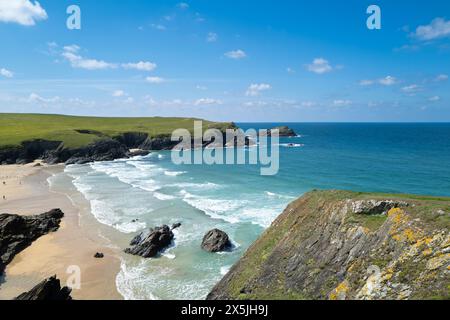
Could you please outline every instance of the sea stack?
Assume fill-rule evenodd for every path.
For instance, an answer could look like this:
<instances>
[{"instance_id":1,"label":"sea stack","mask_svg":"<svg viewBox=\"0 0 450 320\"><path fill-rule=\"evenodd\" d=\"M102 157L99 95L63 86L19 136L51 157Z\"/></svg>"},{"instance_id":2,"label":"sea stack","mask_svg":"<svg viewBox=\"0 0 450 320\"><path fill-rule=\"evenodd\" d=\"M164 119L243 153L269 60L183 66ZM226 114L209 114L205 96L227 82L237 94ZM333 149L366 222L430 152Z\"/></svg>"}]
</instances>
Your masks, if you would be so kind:
<instances>
[{"instance_id":1,"label":"sea stack","mask_svg":"<svg viewBox=\"0 0 450 320\"><path fill-rule=\"evenodd\" d=\"M218 229L213 229L206 233L206 234L203 239L201 246L203 250L214 253L224 251L230 248L231 248L231 243L228 236L225 232Z\"/></svg>"}]
</instances>

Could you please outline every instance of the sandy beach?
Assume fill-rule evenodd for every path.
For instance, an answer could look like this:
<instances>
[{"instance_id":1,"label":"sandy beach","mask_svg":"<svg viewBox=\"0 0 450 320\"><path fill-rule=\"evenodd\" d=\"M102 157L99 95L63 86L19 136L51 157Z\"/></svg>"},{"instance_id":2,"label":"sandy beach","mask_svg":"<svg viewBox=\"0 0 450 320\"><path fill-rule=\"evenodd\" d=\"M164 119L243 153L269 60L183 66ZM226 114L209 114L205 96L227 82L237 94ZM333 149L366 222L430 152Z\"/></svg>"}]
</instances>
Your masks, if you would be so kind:
<instances>
[{"instance_id":1,"label":"sandy beach","mask_svg":"<svg viewBox=\"0 0 450 320\"><path fill-rule=\"evenodd\" d=\"M56 275L65 286L72 274L66 272L73 266L78 266L81 272L81 288L73 290L72 295L73 299L91 299L98 300L123 299L116 289L115 280L120 268L120 250L109 245L100 235L97 229L103 227L93 218L82 224L80 218L84 214L89 213L89 203L83 200L81 195L73 195L78 197L77 207L68 195L56 192L50 190L47 180L50 176L63 170L64 166L37 166L35 164L23 165L0 166L0 213L7 213L23 215L39 214L59 207L65 214L60 228L57 232L46 235L40 238L29 247L16 256L7 268L5 277L0 285L0 299L10 299L25 291L29 290L41 281L49 276ZM95 259L94 254L101 251L105 255L105 259Z\"/></svg>"}]
</instances>

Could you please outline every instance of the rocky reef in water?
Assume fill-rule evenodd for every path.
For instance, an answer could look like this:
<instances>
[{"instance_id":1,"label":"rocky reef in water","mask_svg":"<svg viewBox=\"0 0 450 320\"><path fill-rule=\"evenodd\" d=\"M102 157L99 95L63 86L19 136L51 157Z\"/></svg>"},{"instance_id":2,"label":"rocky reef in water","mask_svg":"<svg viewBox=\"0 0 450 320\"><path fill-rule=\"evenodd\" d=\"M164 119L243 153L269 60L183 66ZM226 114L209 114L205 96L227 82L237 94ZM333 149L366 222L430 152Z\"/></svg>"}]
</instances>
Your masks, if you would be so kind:
<instances>
[{"instance_id":1,"label":"rocky reef in water","mask_svg":"<svg viewBox=\"0 0 450 320\"><path fill-rule=\"evenodd\" d=\"M209 295L208 299L382 299L390 300L417 299L450 299L450 198L355 193L346 191L314 191L291 203L216 286Z\"/></svg>"},{"instance_id":2,"label":"rocky reef in water","mask_svg":"<svg viewBox=\"0 0 450 320\"><path fill-rule=\"evenodd\" d=\"M50 211L39 215L29 216L22 216L10 214L0 214L0 275L3 273L8 263L13 260L14 256L32 244L33 241L44 235L58 230L64 214L60 209L54 209Z\"/></svg>"}]
</instances>

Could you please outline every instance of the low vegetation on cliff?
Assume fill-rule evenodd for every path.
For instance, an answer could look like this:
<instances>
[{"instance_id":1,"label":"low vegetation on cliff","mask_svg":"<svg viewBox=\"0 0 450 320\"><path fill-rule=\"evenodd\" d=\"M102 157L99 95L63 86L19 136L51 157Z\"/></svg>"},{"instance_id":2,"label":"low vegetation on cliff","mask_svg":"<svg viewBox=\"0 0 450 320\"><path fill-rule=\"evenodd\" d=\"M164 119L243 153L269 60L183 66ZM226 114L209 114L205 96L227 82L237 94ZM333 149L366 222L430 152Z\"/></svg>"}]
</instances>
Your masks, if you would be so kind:
<instances>
[{"instance_id":1,"label":"low vegetation on cliff","mask_svg":"<svg viewBox=\"0 0 450 320\"><path fill-rule=\"evenodd\" d=\"M63 142L66 148L77 148L85 146L99 139L106 138L113 138L128 132L138 132L147 134L153 138L161 136L170 136L174 129L182 128L193 130L194 121L199 119L187 118L165 118L157 117L147 118L143 117L139 118L117 118L95 117L88 117L57 115L31 114L4 114L0 113L0 149L8 147L20 146L23 142L35 140L58 141ZM219 123L207 121L203 121L204 128L213 127L219 129L224 129L233 124L227 123Z\"/></svg>"},{"instance_id":2,"label":"low vegetation on cliff","mask_svg":"<svg viewBox=\"0 0 450 320\"><path fill-rule=\"evenodd\" d=\"M249 249L243 257L217 285L209 295L209 299L433 299L450 299L450 198L441 198L380 194L357 193L344 191L314 191L291 203L284 212Z\"/></svg>"}]
</instances>

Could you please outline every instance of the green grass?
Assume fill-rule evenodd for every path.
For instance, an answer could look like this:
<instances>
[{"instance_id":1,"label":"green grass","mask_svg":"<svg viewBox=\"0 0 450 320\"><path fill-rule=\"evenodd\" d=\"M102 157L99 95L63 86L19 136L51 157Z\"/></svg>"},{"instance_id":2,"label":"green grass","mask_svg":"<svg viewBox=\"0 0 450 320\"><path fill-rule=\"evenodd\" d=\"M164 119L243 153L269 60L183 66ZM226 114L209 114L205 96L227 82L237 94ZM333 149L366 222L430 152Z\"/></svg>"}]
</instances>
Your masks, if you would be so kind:
<instances>
[{"instance_id":1,"label":"green grass","mask_svg":"<svg viewBox=\"0 0 450 320\"><path fill-rule=\"evenodd\" d=\"M169 135L176 129L180 128L187 129L192 132L194 120L200 120L192 118L163 118L159 117L145 118L117 118L95 117L87 117L56 115L30 114L8 114L0 113L0 149L10 147L18 146L23 142L37 139L41 139L53 141L62 141L67 148L74 148L84 146L102 137L113 137L128 132L140 132L147 133L152 137ZM213 128L224 129L230 127L230 123L218 123L207 121L203 121L204 128ZM96 131L92 134L78 133L76 130L85 130Z\"/></svg>"}]
</instances>

